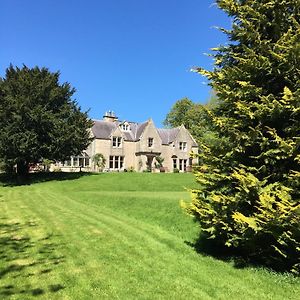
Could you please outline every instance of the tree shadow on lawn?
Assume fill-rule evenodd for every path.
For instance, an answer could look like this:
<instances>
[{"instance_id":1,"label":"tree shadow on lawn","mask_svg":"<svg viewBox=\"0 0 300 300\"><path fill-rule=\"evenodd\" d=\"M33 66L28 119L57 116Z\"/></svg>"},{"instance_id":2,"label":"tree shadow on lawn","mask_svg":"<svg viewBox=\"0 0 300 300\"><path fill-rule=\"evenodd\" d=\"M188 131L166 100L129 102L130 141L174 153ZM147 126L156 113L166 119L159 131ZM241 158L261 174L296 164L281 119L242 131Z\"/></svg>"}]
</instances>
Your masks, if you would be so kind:
<instances>
[{"instance_id":1,"label":"tree shadow on lawn","mask_svg":"<svg viewBox=\"0 0 300 300\"><path fill-rule=\"evenodd\" d=\"M62 246L62 244L57 243L57 236L50 234L40 239L33 240L24 232L28 227L37 226L35 223L29 222L22 224L18 222L9 222L2 218L0 221L0 283L0 298L10 297L14 295L22 295L25 299L29 296L36 296L48 293L54 293L65 288L62 284L55 282L49 285L43 284L42 276L55 270L58 265L64 263L65 257L57 254ZM26 283L29 277L36 277L39 286L35 286Z\"/></svg>"},{"instance_id":2,"label":"tree shadow on lawn","mask_svg":"<svg viewBox=\"0 0 300 300\"><path fill-rule=\"evenodd\" d=\"M220 243L219 243L212 239L207 238L206 234L201 234L194 242L186 241L184 243L191 247L198 253L205 256L209 256L222 261L230 263L233 263L233 266L238 269L249 268L261 268L266 269L272 272L282 273L286 274L287 272L285 269L279 266L267 265L262 256L261 258L255 257L250 257L238 250L227 247Z\"/></svg>"},{"instance_id":3,"label":"tree shadow on lawn","mask_svg":"<svg viewBox=\"0 0 300 300\"><path fill-rule=\"evenodd\" d=\"M9 187L20 186L25 185L29 185L37 183L45 182L50 181L56 181L75 180L81 178L81 177L90 176L101 174L101 173L79 172L40 172L36 173L29 173L26 177L22 177L15 174L11 175L12 174L0 174L0 186Z\"/></svg>"},{"instance_id":4,"label":"tree shadow on lawn","mask_svg":"<svg viewBox=\"0 0 300 300\"><path fill-rule=\"evenodd\" d=\"M206 236L202 235L194 241L193 242L187 241L183 242L187 245L193 248L196 252L205 256L210 256L219 260L230 262L228 261L234 261L234 259L236 255L233 251L223 245L219 244L213 240L211 239L206 238Z\"/></svg>"}]
</instances>

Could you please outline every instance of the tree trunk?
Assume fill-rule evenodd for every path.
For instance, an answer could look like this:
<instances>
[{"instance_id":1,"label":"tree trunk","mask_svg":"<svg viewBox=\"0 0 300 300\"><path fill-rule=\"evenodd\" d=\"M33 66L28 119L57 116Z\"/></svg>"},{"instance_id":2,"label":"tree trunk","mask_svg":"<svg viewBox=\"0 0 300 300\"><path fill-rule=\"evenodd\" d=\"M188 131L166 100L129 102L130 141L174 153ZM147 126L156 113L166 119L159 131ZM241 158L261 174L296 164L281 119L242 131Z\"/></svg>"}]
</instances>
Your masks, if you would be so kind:
<instances>
[{"instance_id":1,"label":"tree trunk","mask_svg":"<svg viewBox=\"0 0 300 300\"><path fill-rule=\"evenodd\" d=\"M19 161L17 164L17 174L21 176L27 176L29 172L29 164L25 161Z\"/></svg>"}]
</instances>

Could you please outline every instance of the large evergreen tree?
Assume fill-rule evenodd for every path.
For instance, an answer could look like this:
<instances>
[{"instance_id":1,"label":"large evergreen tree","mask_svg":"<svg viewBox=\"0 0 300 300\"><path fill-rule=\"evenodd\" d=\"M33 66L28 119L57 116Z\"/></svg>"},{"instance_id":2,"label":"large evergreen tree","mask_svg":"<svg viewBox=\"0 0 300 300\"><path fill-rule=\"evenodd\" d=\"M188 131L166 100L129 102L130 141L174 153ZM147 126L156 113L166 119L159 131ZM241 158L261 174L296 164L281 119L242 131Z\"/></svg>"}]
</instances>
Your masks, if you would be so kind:
<instances>
[{"instance_id":1,"label":"large evergreen tree","mask_svg":"<svg viewBox=\"0 0 300 300\"><path fill-rule=\"evenodd\" d=\"M300 94L300 0L220 0L216 3L232 18L233 24L230 30L221 29L228 35L229 44L214 49L215 67L213 71L197 70L201 74L207 76L220 101L211 113L211 122L219 137L226 137L228 143L223 153L207 144L203 146L201 156L204 164L196 175L198 181L201 185L201 189L193 193L192 203L187 207L188 211L196 217L207 236L229 247L237 249L246 256L278 269L286 269L300 273Z\"/></svg>"},{"instance_id":2,"label":"large evergreen tree","mask_svg":"<svg viewBox=\"0 0 300 300\"><path fill-rule=\"evenodd\" d=\"M21 68L10 66L6 71L5 77L0 80L0 156L9 170L16 164L18 174L26 174L30 163L35 163L44 159L59 160L63 160L72 155L76 155L86 148L90 142L89 132L88 130L92 124L88 118L86 113L82 113L75 101L71 98L75 91L68 83L59 84L59 72L51 73L48 69L35 67L31 69L25 66Z\"/></svg>"}]
</instances>

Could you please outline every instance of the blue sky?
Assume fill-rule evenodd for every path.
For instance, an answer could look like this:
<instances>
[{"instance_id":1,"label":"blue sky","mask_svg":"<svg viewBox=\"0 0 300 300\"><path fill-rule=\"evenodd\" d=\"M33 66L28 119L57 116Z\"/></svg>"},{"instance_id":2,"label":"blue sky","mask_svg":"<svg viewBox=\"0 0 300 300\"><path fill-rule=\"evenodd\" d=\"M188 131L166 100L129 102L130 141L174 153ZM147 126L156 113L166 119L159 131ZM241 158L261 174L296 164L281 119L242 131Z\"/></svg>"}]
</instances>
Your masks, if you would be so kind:
<instances>
[{"instance_id":1,"label":"blue sky","mask_svg":"<svg viewBox=\"0 0 300 300\"><path fill-rule=\"evenodd\" d=\"M30 67L37 65L47 67L52 71L61 71L61 82L67 81L78 90L74 96L83 110L90 109L89 116L100 120L106 110L114 110L121 120L144 121L151 117L157 126L161 125L167 113L176 101L186 96L196 102L204 103L209 97L210 88L206 85L203 77L190 71L191 67L200 66L210 70L214 61L204 53L210 53L210 48L226 43L226 36L217 30L215 26L230 28L229 18L213 4L214 0L74 0L0 0L0 76L3 77L10 63L21 67L23 63Z\"/></svg>"}]
</instances>

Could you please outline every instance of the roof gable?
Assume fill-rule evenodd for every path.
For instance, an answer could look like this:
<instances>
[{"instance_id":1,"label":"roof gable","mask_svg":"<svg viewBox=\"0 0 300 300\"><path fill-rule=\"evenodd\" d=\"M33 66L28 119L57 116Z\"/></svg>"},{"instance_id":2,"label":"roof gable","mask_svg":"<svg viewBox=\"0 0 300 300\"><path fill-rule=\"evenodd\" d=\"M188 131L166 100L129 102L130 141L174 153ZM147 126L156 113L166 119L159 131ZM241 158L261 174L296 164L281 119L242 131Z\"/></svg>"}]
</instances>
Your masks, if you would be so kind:
<instances>
[{"instance_id":1,"label":"roof gable","mask_svg":"<svg viewBox=\"0 0 300 300\"><path fill-rule=\"evenodd\" d=\"M119 126L115 126L115 129L112 131L110 136L108 137L116 136L125 138L124 137L124 135Z\"/></svg>"},{"instance_id":2,"label":"roof gable","mask_svg":"<svg viewBox=\"0 0 300 300\"><path fill-rule=\"evenodd\" d=\"M145 126L144 125L143 130L139 138L140 139L151 137L154 138L156 136L160 141L161 139L161 138L158 132L158 130L155 125L152 119L149 119L145 124L144 122ZM143 136L146 134L148 136Z\"/></svg>"},{"instance_id":3,"label":"roof gable","mask_svg":"<svg viewBox=\"0 0 300 300\"><path fill-rule=\"evenodd\" d=\"M184 125L180 125L182 126L178 127L178 131L175 137L174 141L179 141L179 140L183 134L183 136L187 136L192 142L192 147L198 147L198 145L194 138L193 137L190 133L189 130L186 129Z\"/></svg>"}]
</instances>

